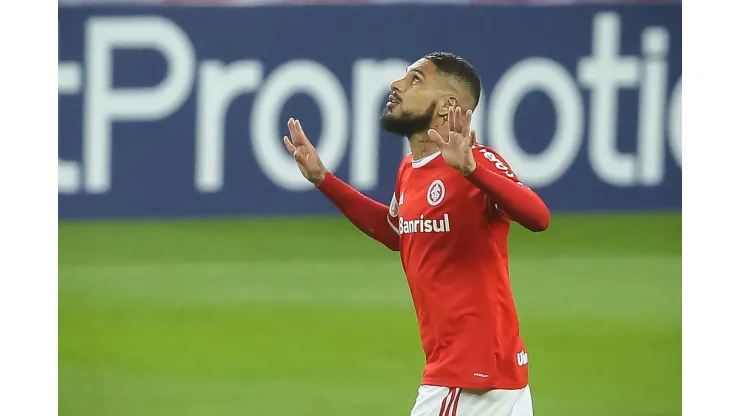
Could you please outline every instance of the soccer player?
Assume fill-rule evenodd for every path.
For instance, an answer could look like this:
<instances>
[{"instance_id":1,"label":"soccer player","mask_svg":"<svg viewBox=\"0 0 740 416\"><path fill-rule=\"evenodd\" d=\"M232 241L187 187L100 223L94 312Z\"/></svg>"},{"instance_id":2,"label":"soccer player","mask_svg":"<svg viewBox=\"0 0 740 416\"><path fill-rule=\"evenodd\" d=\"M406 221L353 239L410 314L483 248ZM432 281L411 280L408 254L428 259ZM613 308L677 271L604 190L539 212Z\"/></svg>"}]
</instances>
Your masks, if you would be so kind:
<instances>
[{"instance_id":1,"label":"soccer player","mask_svg":"<svg viewBox=\"0 0 740 416\"><path fill-rule=\"evenodd\" d=\"M368 198L326 170L298 120L290 119L288 123L290 138L284 137L285 146L295 159L302 175L331 200L356 227L391 250L399 252L417 314L422 346L426 357L422 380L411 416L532 416L533 410L528 381L528 354L519 333L519 324L510 284L507 239L512 220L535 232L547 230L550 220L549 210L537 194L520 182L510 167L497 152L476 142L476 133L470 129L471 117L480 97L481 83L475 68L461 58L449 53L436 52L424 56L409 67L404 77L392 83L390 97L381 118L381 125L386 131L407 137L412 153L403 159L398 170L394 194L389 207Z\"/></svg>"}]
</instances>

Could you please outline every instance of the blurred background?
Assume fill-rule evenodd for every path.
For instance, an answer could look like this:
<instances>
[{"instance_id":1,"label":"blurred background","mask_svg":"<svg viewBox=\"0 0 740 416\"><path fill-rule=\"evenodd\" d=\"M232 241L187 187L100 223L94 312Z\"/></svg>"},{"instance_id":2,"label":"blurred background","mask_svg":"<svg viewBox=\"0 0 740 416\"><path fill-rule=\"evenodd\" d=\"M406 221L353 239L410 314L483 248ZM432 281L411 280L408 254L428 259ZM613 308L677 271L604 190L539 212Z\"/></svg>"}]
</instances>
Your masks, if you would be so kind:
<instances>
[{"instance_id":1,"label":"blurred background","mask_svg":"<svg viewBox=\"0 0 740 416\"><path fill-rule=\"evenodd\" d=\"M329 169L367 195L387 205L392 195L397 165L408 149L404 140L379 131L378 118L392 81L402 76L407 65L426 53L439 50L457 53L476 66L483 80L483 96L473 119L480 140L500 151L523 181L539 192L554 213L550 230L536 235L512 226L510 248L512 283L528 352L535 413L550 416L653 416L681 414L681 3L676 1L460 0L397 1L347 0L59 0L59 120L59 412L68 415L408 415L414 402L424 362L414 310L398 256L359 232L303 179L281 143L289 116L299 118Z\"/></svg>"}]
</instances>

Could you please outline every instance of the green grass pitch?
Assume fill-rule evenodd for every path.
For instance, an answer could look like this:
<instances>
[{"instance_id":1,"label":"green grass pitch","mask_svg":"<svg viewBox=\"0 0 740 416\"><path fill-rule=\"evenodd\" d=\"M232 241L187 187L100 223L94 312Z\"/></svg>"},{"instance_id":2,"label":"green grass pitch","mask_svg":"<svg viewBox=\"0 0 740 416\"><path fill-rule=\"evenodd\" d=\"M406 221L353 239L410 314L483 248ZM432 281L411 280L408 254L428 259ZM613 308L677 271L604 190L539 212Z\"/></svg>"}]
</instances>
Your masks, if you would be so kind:
<instances>
[{"instance_id":1,"label":"green grass pitch","mask_svg":"<svg viewBox=\"0 0 740 416\"><path fill-rule=\"evenodd\" d=\"M413 307L398 256L360 233L342 218L304 218L296 219L59 223L59 414L78 416L187 415L343 415L408 415L416 396L423 360ZM524 339L529 351L530 377L536 416L656 416L681 414L681 215L677 214L555 215L549 231L536 235L514 225L510 241L512 282Z\"/></svg>"}]
</instances>

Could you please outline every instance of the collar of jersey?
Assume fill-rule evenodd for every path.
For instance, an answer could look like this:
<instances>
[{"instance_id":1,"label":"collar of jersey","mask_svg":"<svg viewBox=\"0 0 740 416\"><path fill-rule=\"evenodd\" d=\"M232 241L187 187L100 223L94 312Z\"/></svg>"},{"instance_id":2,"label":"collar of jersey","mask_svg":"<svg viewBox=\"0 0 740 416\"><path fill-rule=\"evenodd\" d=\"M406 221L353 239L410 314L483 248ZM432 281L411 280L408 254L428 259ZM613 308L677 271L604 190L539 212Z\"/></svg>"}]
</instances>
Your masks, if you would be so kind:
<instances>
[{"instance_id":1,"label":"collar of jersey","mask_svg":"<svg viewBox=\"0 0 740 416\"><path fill-rule=\"evenodd\" d=\"M412 167L415 168L420 168L424 166L441 154L441 151L438 151L434 153L422 158L418 160L412 160Z\"/></svg>"}]
</instances>

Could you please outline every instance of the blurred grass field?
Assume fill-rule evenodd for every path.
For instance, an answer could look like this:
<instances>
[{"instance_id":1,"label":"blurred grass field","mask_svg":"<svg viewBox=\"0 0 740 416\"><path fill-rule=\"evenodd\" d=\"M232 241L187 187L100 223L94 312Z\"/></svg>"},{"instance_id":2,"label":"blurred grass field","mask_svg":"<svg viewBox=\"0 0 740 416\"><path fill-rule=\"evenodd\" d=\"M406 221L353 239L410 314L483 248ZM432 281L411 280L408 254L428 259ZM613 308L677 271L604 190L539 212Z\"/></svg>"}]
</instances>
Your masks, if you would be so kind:
<instances>
[{"instance_id":1,"label":"blurred grass field","mask_svg":"<svg viewBox=\"0 0 740 416\"><path fill-rule=\"evenodd\" d=\"M408 415L415 399L423 362L414 310L398 256L360 233L342 218L59 223L59 415L276 415ZM681 414L681 214L555 215L549 231L536 235L514 225L510 240L512 283L530 359L530 378L536 416L652 416Z\"/></svg>"}]
</instances>

